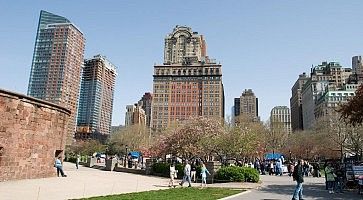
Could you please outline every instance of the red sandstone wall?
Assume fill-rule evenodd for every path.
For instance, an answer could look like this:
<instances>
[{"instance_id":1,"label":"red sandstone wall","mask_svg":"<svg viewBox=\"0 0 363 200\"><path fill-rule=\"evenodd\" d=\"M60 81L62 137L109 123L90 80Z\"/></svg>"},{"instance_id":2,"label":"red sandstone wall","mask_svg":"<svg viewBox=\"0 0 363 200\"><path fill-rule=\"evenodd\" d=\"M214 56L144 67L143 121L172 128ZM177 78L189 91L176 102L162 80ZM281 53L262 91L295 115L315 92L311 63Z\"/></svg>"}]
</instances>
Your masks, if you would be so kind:
<instances>
[{"instance_id":1,"label":"red sandstone wall","mask_svg":"<svg viewBox=\"0 0 363 200\"><path fill-rule=\"evenodd\" d=\"M64 150L66 137L67 123L70 113L70 111L57 105L26 96L6 91L0 89L0 181L16 179L24 179L50 177L56 175L56 171L54 167L55 150Z\"/></svg>"}]
</instances>

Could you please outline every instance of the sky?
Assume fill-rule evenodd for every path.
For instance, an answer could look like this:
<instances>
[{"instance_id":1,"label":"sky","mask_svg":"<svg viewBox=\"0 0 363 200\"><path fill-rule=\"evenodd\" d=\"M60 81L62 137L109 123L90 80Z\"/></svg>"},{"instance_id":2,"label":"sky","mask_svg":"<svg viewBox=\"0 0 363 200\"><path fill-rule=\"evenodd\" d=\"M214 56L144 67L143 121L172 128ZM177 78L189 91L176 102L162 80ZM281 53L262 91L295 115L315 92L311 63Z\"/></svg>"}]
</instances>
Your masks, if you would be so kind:
<instances>
[{"instance_id":1,"label":"sky","mask_svg":"<svg viewBox=\"0 0 363 200\"><path fill-rule=\"evenodd\" d=\"M294 1L280 0L269 1L265 0L199 0L151 0L101 0L97 1L81 0L64 0L60 1L42 0L7 0L0 0L0 82L0 88L20 93L26 94L27 90L40 10L44 10L67 18L80 28L86 39L85 58L90 58L98 54L105 55L118 69L115 90L112 125L123 125L127 105L136 103L145 92L152 92L153 65L163 63L164 38L177 25L186 25L206 38L208 56L214 58L222 64L223 80L225 91L225 115L230 116L234 98L240 96L245 89L251 88L259 99L259 114L262 120L267 120L271 109L275 106L284 105L288 106L291 95L291 88L301 73L310 71L311 65L317 65L324 61L338 61L345 67L351 67L351 56L363 54L363 17L362 13L363 1L357 0L344 1L332 0L298 0Z\"/></svg>"}]
</instances>

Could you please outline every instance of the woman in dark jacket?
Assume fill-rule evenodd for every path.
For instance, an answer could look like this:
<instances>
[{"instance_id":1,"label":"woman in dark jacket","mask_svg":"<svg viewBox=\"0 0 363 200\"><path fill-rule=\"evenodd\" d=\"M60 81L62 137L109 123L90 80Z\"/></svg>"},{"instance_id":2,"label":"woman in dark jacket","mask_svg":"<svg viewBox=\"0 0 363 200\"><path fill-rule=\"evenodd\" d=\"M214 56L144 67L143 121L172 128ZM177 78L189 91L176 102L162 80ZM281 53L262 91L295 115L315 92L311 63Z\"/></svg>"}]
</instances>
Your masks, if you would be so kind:
<instances>
[{"instance_id":1,"label":"woman in dark jacket","mask_svg":"<svg viewBox=\"0 0 363 200\"><path fill-rule=\"evenodd\" d=\"M299 160L297 165L294 167L293 176L293 180L295 180L297 184L294 192L292 200L298 200L296 199L303 200L303 188L302 184L304 181L303 177L304 175L304 170L303 168L304 162L303 160ZM299 197L299 198L296 197L300 196Z\"/></svg>"}]
</instances>

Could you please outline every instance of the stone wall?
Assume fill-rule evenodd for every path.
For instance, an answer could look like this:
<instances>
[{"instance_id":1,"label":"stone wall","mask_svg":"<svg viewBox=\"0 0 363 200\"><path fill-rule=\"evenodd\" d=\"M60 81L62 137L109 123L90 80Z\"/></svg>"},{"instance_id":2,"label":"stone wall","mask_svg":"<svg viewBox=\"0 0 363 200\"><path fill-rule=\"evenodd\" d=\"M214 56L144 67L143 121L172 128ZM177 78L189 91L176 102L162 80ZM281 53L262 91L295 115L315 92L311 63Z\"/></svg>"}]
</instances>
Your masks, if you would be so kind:
<instances>
[{"instance_id":1,"label":"stone wall","mask_svg":"<svg viewBox=\"0 0 363 200\"><path fill-rule=\"evenodd\" d=\"M57 175L54 166L54 159L57 154L63 155L65 146L67 126L68 119L70 115L70 111L57 105L27 96L0 89L0 181L19 179L25 179L49 177Z\"/></svg>"}]
</instances>

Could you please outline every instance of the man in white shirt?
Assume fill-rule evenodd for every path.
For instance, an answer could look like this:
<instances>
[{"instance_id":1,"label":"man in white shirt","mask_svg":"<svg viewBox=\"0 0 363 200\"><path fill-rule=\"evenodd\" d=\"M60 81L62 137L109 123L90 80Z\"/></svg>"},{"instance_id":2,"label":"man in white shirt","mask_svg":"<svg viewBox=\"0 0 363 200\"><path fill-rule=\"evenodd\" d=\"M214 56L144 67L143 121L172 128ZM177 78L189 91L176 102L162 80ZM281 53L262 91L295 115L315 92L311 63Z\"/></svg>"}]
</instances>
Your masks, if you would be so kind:
<instances>
[{"instance_id":1,"label":"man in white shirt","mask_svg":"<svg viewBox=\"0 0 363 200\"><path fill-rule=\"evenodd\" d=\"M190 178L191 172L191 167L188 161L189 160L184 161L186 162L186 164L184 168L184 174L183 179L181 183L179 183L182 187L184 183L184 182L188 181L189 185L188 187L191 187L191 176Z\"/></svg>"}]
</instances>

